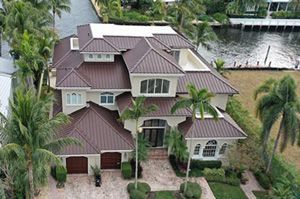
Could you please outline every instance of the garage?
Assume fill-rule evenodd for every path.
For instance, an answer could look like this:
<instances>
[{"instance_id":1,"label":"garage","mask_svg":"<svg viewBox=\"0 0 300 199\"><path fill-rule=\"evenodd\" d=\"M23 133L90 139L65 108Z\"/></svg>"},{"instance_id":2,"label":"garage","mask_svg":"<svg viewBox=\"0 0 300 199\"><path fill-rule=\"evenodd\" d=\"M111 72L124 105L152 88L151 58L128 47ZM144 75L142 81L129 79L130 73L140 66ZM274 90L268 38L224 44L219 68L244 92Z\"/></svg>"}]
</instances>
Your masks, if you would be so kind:
<instances>
[{"instance_id":1,"label":"garage","mask_svg":"<svg viewBox=\"0 0 300 199\"><path fill-rule=\"evenodd\" d=\"M66 157L66 162L67 172L70 174L87 173L88 173L88 158L86 157L68 157L67 159Z\"/></svg>"},{"instance_id":2,"label":"garage","mask_svg":"<svg viewBox=\"0 0 300 199\"><path fill-rule=\"evenodd\" d=\"M115 152L111 152L107 153L102 153L101 156L101 169L120 169L121 165L121 153Z\"/></svg>"}]
</instances>

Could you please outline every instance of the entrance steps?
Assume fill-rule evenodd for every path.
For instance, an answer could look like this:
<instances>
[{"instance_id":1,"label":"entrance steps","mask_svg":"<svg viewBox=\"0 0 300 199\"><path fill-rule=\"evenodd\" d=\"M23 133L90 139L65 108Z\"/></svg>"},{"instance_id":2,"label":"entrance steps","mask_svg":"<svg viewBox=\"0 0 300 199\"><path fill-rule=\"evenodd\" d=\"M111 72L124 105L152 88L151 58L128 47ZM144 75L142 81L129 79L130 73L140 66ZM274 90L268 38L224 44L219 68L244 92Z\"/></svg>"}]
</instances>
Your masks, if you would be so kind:
<instances>
[{"instance_id":1,"label":"entrance steps","mask_svg":"<svg viewBox=\"0 0 300 199\"><path fill-rule=\"evenodd\" d=\"M166 160L168 159L168 155L167 148L151 148L149 151L149 159L152 160Z\"/></svg>"}]
</instances>

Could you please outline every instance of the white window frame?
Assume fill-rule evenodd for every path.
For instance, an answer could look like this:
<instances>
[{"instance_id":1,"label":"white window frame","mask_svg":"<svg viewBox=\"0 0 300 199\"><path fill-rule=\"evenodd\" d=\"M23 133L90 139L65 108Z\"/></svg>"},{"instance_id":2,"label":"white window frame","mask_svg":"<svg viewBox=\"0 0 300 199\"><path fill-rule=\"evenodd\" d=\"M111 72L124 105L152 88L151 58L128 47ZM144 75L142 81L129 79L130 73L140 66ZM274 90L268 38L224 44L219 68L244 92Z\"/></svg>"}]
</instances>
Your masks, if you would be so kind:
<instances>
[{"instance_id":1,"label":"white window frame","mask_svg":"<svg viewBox=\"0 0 300 199\"><path fill-rule=\"evenodd\" d=\"M75 92L69 92L67 93L66 94L66 105L69 106L79 106L83 105L83 95L81 93ZM75 96L76 99L74 100L77 102L73 103L73 98L71 97ZM79 96L80 98L80 103L79 100ZM69 97L69 101L68 99Z\"/></svg>"},{"instance_id":2,"label":"white window frame","mask_svg":"<svg viewBox=\"0 0 300 199\"><path fill-rule=\"evenodd\" d=\"M103 105L114 105L115 103L115 97L114 93L110 92L101 92L99 96L100 103L98 104ZM108 97L111 96L113 97L113 102L112 103L108 103ZM106 97L106 102L105 103L101 102L101 98L102 96Z\"/></svg>"},{"instance_id":3,"label":"white window frame","mask_svg":"<svg viewBox=\"0 0 300 199\"><path fill-rule=\"evenodd\" d=\"M201 144L196 144L195 148L194 146L193 156L201 156ZM196 150L196 148L198 152L196 153L195 154Z\"/></svg>"},{"instance_id":4,"label":"white window frame","mask_svg":"<svg viewBox=\"0 0 300 199\"><path fill-rule=\"evenodd\" d=\"M203 147L202 156L204 158L212 158L216 157L217 151L217 146L218 144L216 140L209 140L206 144L204 148ZM204 155L204 153L205 153L214 154L212 155Z\"/></svg>"},{"instance_id":5,"label":"white window frame","mask_svg":"<svg viewBox=\"0 0 300 199\"><path fill-rule=\"evenodd\" d=\"M228 143L223 143L219 150L219 155L224 155L226 152L228 147Z\"/></svg>"},{"instance_id":6,"label":"white window frame","mask_svg":"<svg viewBox=\"0 0 300 199\"><path fill-rule=\"evenodd\" d=\"M141 81L140 84L140 94L145 95L169 95L170 91L170 84L171 84L170 80L159 78L155 78L151 79L146 79ZM149 87L149 81L151 81L154 80L154 88L153 93L149 93L148 91ZM161 87L160 92L155 92L157 85L157 80L161 80ZM168 81L168 92L164 93L163 92L163 87L166 81L167 83ZM146 80L146 92L142 92L142 83L145 82Z\"/></svg>"}]
</instances>

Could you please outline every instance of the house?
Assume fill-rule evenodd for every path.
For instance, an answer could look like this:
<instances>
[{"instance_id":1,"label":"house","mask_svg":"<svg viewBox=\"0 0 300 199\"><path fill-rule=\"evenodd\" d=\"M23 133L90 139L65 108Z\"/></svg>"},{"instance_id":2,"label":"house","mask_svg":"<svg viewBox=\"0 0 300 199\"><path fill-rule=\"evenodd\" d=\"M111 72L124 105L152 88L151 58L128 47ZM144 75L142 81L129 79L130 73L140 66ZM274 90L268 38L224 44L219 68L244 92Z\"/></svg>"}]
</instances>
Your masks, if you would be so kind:
<instances>
[{"instance_id":1,"label":"house","mask_svg":"<svg viewBox=\"0 0 300 199\"><path fill-rule=\"evenodd\" d=\"M9 109L9 101L11 98L13 90L13 75L16 71L16 68L14 67L14 63L12 59L11 59L0 57L0 102L0 113L4 115L5 116L7 116L9 112L8 107Z\"/></svg>"},{"instance_id":2,"label":"house","mask_svg":"<svg viewBox=\"0 0 300 199\"><path fill-rule=\"evenodd\" d=\"M91 166L97 165L104 169L119 169L121 162L128 161L134 148L135 125L134 121L128 120L122 124L118 119L123 110L131 106L131 99L140 96L147 96L145 104L155 104L160 108L139 121L139 128L144 137L152 146L151 151L167 151L164 140L167 130L172 127L177 127L181 130L189 148L193 153L193 159L214 160L222 158L226 151L226 147L237 140L247 138L244 133L225 111L228 97L238 92L206 62L195 50L191 42L168 26L137 26L106 24L86 24L78 27L77 34L62 39L55 47L52 68L51 84L56 90L56 102L53 109L54 115L62 111L71 116L71 123L59 130L59 136L72 136L81 140L83 147L77 146L68 147L59 153L69 173L91 173ZM216 123L209 115L205 114L205 119L192 122L190 109L182 109L173 114L169 113L179 96L188 96L186 87L187 83L192 83L198 88L206 88L215 94L211 102L219 114L219 119Z\"/></svg>"}]
</instances>

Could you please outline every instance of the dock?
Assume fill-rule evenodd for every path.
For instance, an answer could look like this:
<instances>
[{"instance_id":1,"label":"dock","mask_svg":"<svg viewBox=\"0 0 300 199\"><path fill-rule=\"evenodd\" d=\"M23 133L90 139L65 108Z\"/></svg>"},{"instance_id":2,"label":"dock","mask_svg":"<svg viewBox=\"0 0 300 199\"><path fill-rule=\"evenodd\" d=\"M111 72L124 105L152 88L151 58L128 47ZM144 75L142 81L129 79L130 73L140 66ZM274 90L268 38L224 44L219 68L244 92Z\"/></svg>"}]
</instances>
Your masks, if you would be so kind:
<instances>
[{"instance_id":1,"label":"dock","mask_svg":"<svg viewBox=\"0 0 300 199\"><path fill-rule=\"evenodd\" d=\"M294 30L296 28L300 28L300 19L267 19L249 18L229 18L231 26L236 27L241 27L242 29L247 28L251 28L251 29L255 28L264 29L276 29L280 28L284 30L287 28Z\"/></svg>"}]
</instances>

